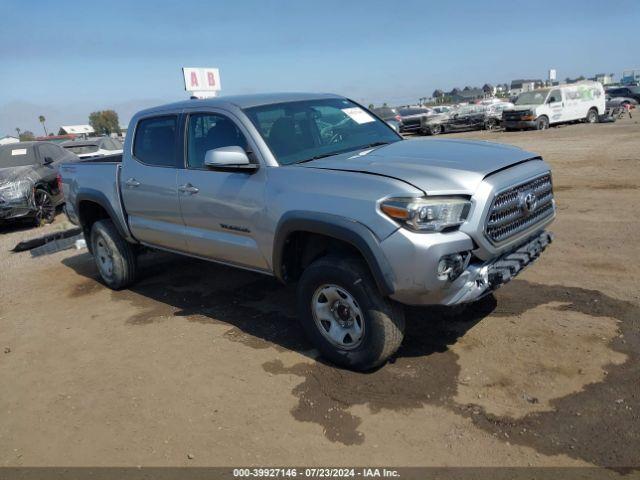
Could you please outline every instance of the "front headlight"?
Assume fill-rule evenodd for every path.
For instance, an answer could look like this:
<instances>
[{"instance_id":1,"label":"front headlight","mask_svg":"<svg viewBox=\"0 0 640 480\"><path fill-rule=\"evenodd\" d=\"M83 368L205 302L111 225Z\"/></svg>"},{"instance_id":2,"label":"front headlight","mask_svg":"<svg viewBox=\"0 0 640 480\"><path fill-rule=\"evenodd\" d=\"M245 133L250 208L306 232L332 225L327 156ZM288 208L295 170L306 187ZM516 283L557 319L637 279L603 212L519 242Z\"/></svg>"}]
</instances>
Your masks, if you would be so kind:
<instances>
[{"instance_id":1,"label":"front headlight","mask_svg":"<svg viewBox=\"0 0 640 480\"><path fill-rule=\"evenodd\" d=\"M418 231L441 231L447 228L461 225L466 219L470 210L471 202L465 199L459 198L436 197L426 198L394 198L383 201L380 206L381 210L387 215L410 229Z\"/></svg>"},{"instance_id":2,"label":"front headlight","mask_svg":"<svg viewBox=\"0 0 640 480\"><path fill-rule=\"evenodd\" d=\"M18 181L12 182L2 186L0 186L0 198L6 201L17 200L22 199L28 197L28 193L30 188L30 183L26 181Z\"/></svg>"}]
</instances>

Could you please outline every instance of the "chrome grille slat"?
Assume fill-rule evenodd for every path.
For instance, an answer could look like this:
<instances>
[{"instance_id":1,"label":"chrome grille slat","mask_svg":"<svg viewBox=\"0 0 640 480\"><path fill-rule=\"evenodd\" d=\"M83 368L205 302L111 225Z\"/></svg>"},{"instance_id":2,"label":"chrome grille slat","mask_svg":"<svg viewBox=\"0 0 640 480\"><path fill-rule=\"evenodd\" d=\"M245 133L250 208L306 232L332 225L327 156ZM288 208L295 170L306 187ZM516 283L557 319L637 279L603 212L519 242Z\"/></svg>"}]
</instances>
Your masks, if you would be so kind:
<instances>
[{"instance_id":1,"label":"chrome grille slat","mask_svg":"<svg viewBox=\"0 0 640 480\"><path fill-rule=\"evenodd\" d=\"M554 211L554 199L551 175L547 173L497 193L494 198L492 204L485 221L485 234L493 243L499 243L507 240L513 236L527 230L539 222L552 215ZM526 213L520 205L521 194L534 193L537 199L537 204L534 210Z\"/></svg>"}]
</instances>

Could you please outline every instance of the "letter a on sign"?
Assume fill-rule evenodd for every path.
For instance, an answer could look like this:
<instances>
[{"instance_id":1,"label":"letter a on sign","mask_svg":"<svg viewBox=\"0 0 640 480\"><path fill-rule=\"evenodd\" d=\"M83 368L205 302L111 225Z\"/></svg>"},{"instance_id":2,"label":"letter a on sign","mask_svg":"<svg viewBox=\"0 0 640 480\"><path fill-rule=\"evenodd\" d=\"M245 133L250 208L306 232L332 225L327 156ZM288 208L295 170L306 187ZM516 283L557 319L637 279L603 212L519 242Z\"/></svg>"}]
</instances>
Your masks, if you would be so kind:
<instances>
[{"instance_id":1,"label":"letter a on sign","mask_svg":"<svg viewBox=\"0 0 640 480\"><path fill-rule=\"evenodd\" d=\"M222 90L219 72L218 68L208 68L182 67L183 72L185 89L190 92L196 97L201 98L216 96L215 92ZM214 92L205 96L202 92Z\"/></svg>"}]
</instances>

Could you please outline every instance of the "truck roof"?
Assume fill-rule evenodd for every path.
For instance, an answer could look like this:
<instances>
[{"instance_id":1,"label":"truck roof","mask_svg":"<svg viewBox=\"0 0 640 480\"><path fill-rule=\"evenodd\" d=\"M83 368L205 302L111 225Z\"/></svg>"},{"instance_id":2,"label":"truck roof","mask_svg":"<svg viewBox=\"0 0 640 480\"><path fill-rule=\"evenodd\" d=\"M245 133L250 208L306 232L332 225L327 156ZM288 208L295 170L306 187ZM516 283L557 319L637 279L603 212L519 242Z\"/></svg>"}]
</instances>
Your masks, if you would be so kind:
<instances>
[{"instance_id":1,"label":"truck roof","mask_svg":"<svg viewBox=\"0 0 640 480\"><path fill-rule=\"evenodd\" d=\"M140 111L138 114L146 114L164 110L184 108L196 106L223 107L233 105L240 108L247 108L275 103L299 101L326 98L344 98L338 95L326 93L311 93L289 92L284 92L280 93L270 93L239 95L226 96L203 99L192 99L163 105L154 107Z\"/></svg>"}]
</instances>

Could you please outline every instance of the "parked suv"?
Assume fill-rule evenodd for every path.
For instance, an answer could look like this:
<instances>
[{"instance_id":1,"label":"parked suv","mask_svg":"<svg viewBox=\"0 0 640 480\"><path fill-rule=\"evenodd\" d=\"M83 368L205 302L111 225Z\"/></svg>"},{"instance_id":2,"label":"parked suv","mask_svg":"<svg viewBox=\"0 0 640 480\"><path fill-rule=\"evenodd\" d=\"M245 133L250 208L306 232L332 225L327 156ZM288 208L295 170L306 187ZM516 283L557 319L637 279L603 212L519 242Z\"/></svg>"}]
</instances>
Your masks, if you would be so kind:
<instances>
[{"instance_id":1,"label":"parked suv","mask_svg":"<svg viewBox=\"0 0 640 480\"><path fill-rule=\"evenodd\" d=\"M540 156L511 146L460 140L406 140L351 99L327 94L269 94L185 101L138 112L132 119L122 155L62 167L62 179L69 219L81 225L103 282L113 289L125 288L135 282L138 256L142 246L166 250L272 275L284 283L297 282L298 314L306 333L325 357L340 365L363 371L384 363L401 345L405 324L402 305L458 305L476 301L508 281L537 259L552 239L545 229L556 216L550 168Z\"/></svg>"}]
</instances>

